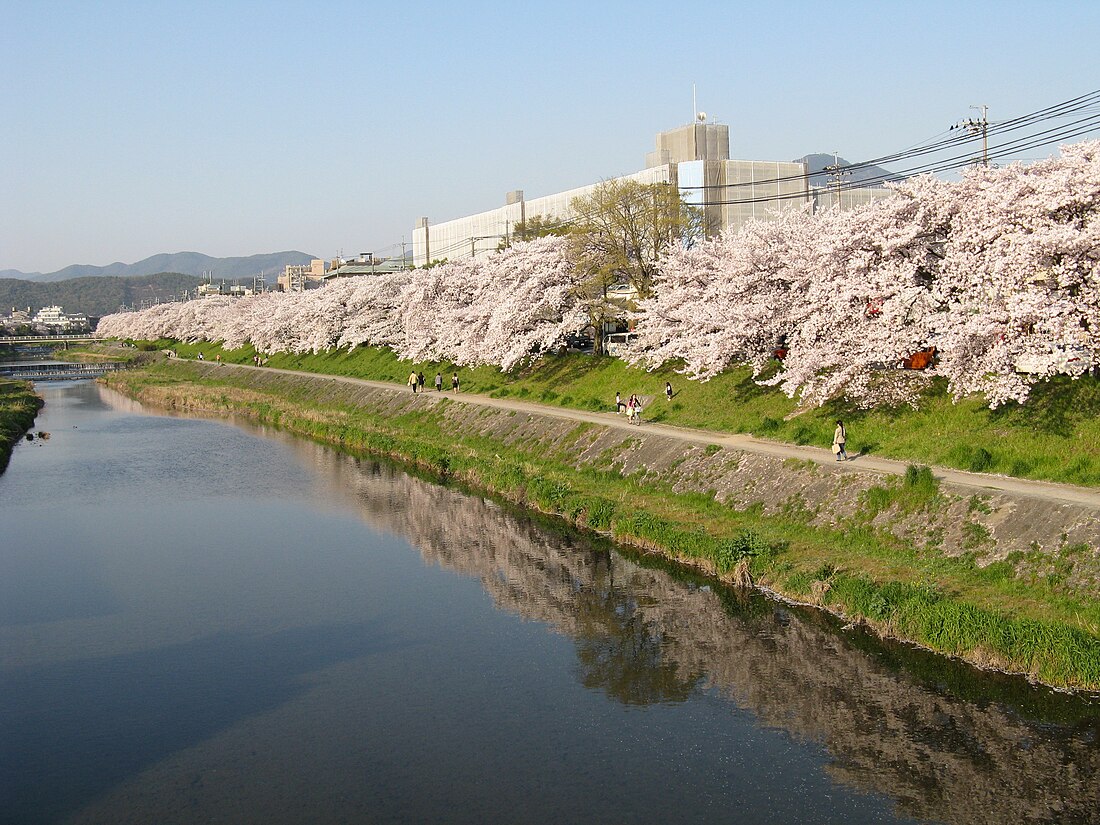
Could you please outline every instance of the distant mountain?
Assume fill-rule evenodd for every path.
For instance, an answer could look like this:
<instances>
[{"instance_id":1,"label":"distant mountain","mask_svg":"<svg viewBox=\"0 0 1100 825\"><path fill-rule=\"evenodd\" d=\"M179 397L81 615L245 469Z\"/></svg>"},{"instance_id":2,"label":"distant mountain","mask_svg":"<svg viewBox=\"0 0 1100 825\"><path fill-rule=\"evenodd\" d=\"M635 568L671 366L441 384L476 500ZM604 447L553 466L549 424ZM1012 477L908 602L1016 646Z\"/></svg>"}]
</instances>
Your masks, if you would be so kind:
<instances>
[{"instance_id":1,"label":"distant mountain","mask_svg":"<svg viewBox=\"0 0 1100 825\"><path fill-rule=\"evenodd\" d=\"M828 173L823 171L826 167L838 165L842 168L853 165L844 158L839 158L832 154L815 153L807 155L794 161L806 164L810 185L814 187L827 187L835 184L835 179ZM885 180L901 180L904 176L898 176L883 167L872 165L861 165L845 173L843 177L846 186L853 183L868 182L878 186Z\"/></svg>"},{"instance_id":2,"label":"distant mountain","mask_svg":"<svg viewBox=\"0 0 1100 825\"><path fill-rule=\"evenodd\" d=\"M77 278L113 276L130 277L169 272L197 276L209 271L215 279L250 278L263 272L270 276L274 273L281 274L287 264L308 264L315 256L296 251L288 251L241 257L216 258L195 252L185 252L155 255L133 264L113 263L106 266L72 265L51 273L25 273L15 270L0 270L0 278L14 278L37 282L52 282Z\"/></svg>"},{"instance_id":3,"label":"distant mountain","mask_svg":"<svg viewBox=\"0 0 1100 825\"><path fill-rule=\"evenodd\" d=\"M165 302L179 296L186 290L194 290L202 281L202 277L177 273L159 273L151 275L123 277L115 276L95 276L51 282L38 282L6 278L0 279L0 314L7 315L12 308L27 309L34 313L45 306L59 305L68 313L80 312L96 318L119 311L120 306L139 306L145 303Z\"/></svg>"}]
</instances>

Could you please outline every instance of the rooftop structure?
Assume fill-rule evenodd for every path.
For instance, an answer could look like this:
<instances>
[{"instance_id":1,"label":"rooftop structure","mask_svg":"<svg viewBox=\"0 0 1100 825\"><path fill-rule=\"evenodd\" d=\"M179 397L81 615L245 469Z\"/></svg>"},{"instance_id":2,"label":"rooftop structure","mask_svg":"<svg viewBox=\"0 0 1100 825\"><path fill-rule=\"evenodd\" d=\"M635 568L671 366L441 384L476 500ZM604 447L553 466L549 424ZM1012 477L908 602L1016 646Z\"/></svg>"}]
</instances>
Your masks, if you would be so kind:
<instances>
[{"instance_id":1,"label":"rooftop structure","mask_svg":"<svg viewBox=\"0 0 1100 825\"><path fill-rule=\"evenodd\" d=\"M646 169L621 177L647 184L663 183L678 186L687 201L699 207L704 215L705 232L709 236L737 229L750 220L766 220L781 209L812 209L812 203L804 164L798 162L729 160L729 127L724 124L699 122L657 134L655 151L646 155ZM413 261L417 266L439 259L491 254L502 242L510 240L515 226L538 214L544 219L567 221L573 217L572 201L591 192L600 184L595 184L527 201L522 190L508 193L504 207L433 225L425 218L419 218L413 234Z\"/></svg>"},{"instance_id":2,"label":"rooftop structure","mask_svg":"<svg viewBox=\"0 0 1100 825\"><path fill-rule=\"evenodd\" d=\"M88 329L89 324L87 316L82 313L65 313L62 307L54 305L44 307L31 319L30 323L53 330L63 331ZM13 316L16 312L13 308Z\"/></svg>"},{"instance_id":3,"label":"rooftop structure","mask_svg":"<svg viewBox=\"0 0 1100 825\"><path fill-rule=\"evenodd\" d=\"M820 189L809 185L806 166L802 161L730 160L729 126L707 122L701 113L699 121L657 134L655 150L646 155L646 169L623 177L648 184L663 183L678 186L685 200L702 210L706 236L736 231L752 220L772 220L783 211L793 209L813 212L839 203L842 209L852 208L889 196L891 191L880 187L868 188ZM573 217L572 199L589 194L600 184L594 184L529 200L525 199L523 189L507 193L503 207L433 225L427 217L419 218L413 231L413 263L418 267L435 260L488 255L512 239L515 226L537 215L546 220L570 221Z\"/></svg>"}]
</instances>

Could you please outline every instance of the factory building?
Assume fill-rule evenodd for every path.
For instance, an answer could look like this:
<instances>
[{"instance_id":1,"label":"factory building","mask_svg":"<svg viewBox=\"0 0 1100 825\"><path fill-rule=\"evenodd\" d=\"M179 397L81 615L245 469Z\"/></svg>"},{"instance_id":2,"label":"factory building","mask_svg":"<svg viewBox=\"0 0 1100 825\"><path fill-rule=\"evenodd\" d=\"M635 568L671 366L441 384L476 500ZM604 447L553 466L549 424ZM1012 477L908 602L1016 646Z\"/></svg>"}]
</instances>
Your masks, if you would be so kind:
<instances>
[{"instance_id":1,"label":"factory building","mask_svg":"<svg viewBox=\"0 0 1100 825\"><path fill-rule=\"evenodd\" d=\"M708 237L735 230L752 220L769 220L779 211L790 209L812 210L815 200L808 184L805 164L798 162L730 160L729 154L729 126L702 121L658 134L655 150L647 155L645 169L623 177L646 184L673 184L681 190L686 201L701 208ZM488 255L498 249L502 241L510 240L516 226L537 215L546 220L568 221L573 217L572 200L592 192L600 183L528 200L521 189L507 194L503 206L481 213L434 224L426 216L419 219L413 231L413 263L418 267L435 260Z\"/></svg>"}]
</instances>

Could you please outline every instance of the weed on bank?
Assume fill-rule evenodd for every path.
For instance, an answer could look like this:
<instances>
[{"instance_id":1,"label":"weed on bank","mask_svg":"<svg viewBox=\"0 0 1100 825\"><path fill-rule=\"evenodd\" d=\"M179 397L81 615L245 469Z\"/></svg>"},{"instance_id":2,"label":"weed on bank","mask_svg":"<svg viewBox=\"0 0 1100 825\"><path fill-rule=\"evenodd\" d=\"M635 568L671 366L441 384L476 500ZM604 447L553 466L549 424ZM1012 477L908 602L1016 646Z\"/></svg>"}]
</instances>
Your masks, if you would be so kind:
<instances>
[{"instance_id":1,"label":"weed on bank","mask_svg":"<svg viewBox=\"0 0 1100 825\"><path fill-rule=\"evenodd\" d=\"M30 382L0 379L0 473L7 467L13 446L32 427L41 402L34 392Z\"/></svg>"}]
</instances>

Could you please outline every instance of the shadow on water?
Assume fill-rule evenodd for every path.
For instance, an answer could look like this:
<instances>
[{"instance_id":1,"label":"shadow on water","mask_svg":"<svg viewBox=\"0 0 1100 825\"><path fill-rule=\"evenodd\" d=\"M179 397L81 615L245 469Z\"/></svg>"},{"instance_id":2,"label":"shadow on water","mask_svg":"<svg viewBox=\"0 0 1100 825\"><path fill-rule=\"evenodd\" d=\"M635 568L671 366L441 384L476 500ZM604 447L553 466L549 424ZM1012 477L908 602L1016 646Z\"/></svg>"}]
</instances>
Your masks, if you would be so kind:
<instances>
[{"instance_id":1,"label":"shadow on water","mask_svg":"<svg viewBox=\"0 0 1100 825\"><path fill-rule=\"evenodd\" d=\"M57 822L164 757L207 739L242 719L271 710L295 698L308 688L299 677L342 661L382 653L395 647L385 631L374 623L355 623L288 630L265 637L220 635L153 651L4 672L0 680L0 821L15 823Z\"/></svg>"}]
</instances>

